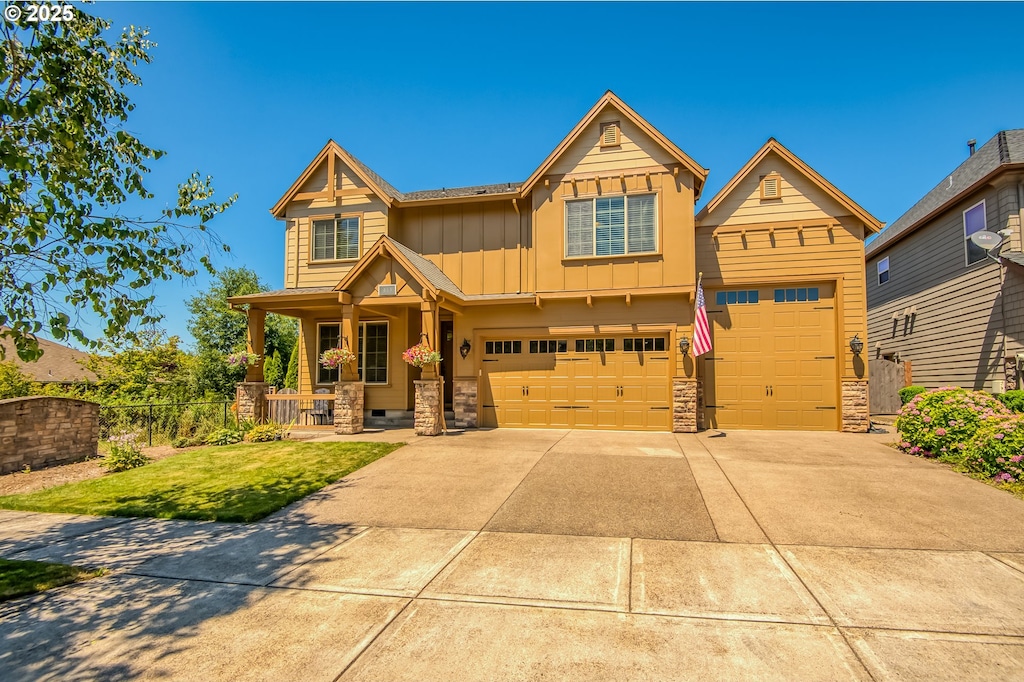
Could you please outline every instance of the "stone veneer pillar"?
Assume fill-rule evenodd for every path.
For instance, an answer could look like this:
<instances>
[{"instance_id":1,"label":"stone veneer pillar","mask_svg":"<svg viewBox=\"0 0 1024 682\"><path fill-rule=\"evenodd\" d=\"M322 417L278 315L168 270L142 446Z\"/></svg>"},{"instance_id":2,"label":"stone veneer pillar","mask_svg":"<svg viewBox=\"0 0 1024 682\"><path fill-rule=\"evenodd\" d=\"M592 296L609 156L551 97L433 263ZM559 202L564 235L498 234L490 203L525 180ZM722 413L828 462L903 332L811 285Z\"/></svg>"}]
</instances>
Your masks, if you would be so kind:
<instances>
[{"instance_id":1,"label":"stone veneer pillar","mask_svg":"<svg viewBox=\"0 0 1024 682\"><path fill-rule=\"evenodd\" d=\"M455 415L454 426L458 428L476 428L478 424L478 381L476 377L455 377L453 381L453 406Z\"/></svg>"},{"instance_id":2,"label":"stone veneer pillar","mask_svg":"<svg viewBox=\"0 0 1024 682\"><path fill-rule=\"evenodd\" d=\"M698 385L695 380L683 378L673 378L673 418L672 431L678 433L695 433L697 429L697 405Z\"/></svg>"},{"instance_id":3,"label":"stone veneer pillar","mask_svg":"<svg viewBox=\"0 0 1024 682\"><path fill-rule=\"evenodd\" d=\"M434 436L441 433L441 406L440 383L436 380L414 380L415 390L415 409L414 418L415 434L420 435Z\"/></svg>"},{"instance_id":4,"label":"stone veneer pillar","mask_svg":"<svg viewBox=\"0 0 1024 682\"><path fill-rule=\"evenodd\" d=\"M868 382L863 380L842 381L842 411L841 415L843 432L865 433L869 431L870 425L868 402Z\"/></svg>"},{"instance_id":5,"label":"stone veneer pillar","mask_svg":"<svg viewBox=\"0 0 1024 682\"><path fill-rule=\"evenodd\" d=\"M237 416L240 421L251 420L256 423L262 423L268 418L268 407L266 395L270 387L267 382L239 382L236 387L236 396Z\"/></svg>"},{"instance_id":6,"label":"stone veneer pillar","mask_svg":"<svg viewBox=\"0 0 1024 682\"><path fill-rule=\"evenodd\" d=\"M1017 361L1015 355L1011 355L1004 358L1004 367L1005 389L1007 391L1019 389L1018 382Z\"/></svg>"},{"instance_id":7,"label":"stone veneer pillar","mask_svg":"<svg viewBox=\"0 0 1024 682\"><path fill-rule=\"evenodd\" d=\"M337 382L335 390L334 424L336 433L347 435L362 433L364 429L364 383L357 381Z\"/></svg>"}]
</instances>

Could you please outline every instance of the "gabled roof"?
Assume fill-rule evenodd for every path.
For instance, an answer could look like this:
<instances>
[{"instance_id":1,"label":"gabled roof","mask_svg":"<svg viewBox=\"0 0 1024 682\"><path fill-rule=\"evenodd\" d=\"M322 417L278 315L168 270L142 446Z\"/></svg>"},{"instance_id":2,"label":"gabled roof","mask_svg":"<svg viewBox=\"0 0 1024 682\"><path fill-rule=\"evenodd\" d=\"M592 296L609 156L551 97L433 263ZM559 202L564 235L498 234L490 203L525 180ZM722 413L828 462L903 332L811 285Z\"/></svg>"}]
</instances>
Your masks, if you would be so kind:
<instances>
[{"instance_id":1,"label":"gabled roof","mask_svg":"<svg viewBox=\"0 0 1024 682\"><path fill-rule=\"evenodd\" d=\"M333 290L343 291L353 284L378 257L393 257L420 285L434 294L443 294L464 300L465 295L436 265L408 247L383 234L365 253Z\"/></svg>"},{"instance_id":2,"label":"gabled roof","mask_svg":"<svg viewBox=\"0 0 1024 682\"><path fill-rule=\"evenodd\" d=\"M586 127L590 125L607 106L612 106L654 140L679 162L695 175L695 194L698 198L709 171L703 168L653 126L641 117L609 89L594 105L544 161L523 184L520 191L524 197L550 169L558 159L578 138Z\"/></svg>"},{"instance_id":3,"label":"gabled roof","mask_svg":"<svg viewBox=\"0 0 1024 682\"><path fill-rule=\"evenodd\" d=\"M995 175L1016 168L1024 168L1024 128L999 132L966 160L877 237L866 249L866 255L869 257L918 228L992 179Z\"/></svg>"},{"instance_id":4,"label":"gabled roof","mask_svg":"<svg viewBox=\"0 0 1024 682\"><path fill-rule=\"evenodd\" d=\"M36 381L44 383L51 382L96 381L97 376L83 365L91 358L88 353L71 348L50 340L37 336L36 339L43 354L38 360L30 362L23 361L18 357L13 341L6 337L0 339L0 344L4 351L4 359L15 364L19 370ZM0 326L0 330L7 329Z\"/></svg>"},{"instance_id":5,"label":"gabled roof","mask_svg":"<svg viewBox=\"0 0 1024 682\"><path fill-rule=\"evenodd\" d=\"M756 153L708 203L695 217L698 223L718 207L726 198L768 154L773 153L778 155L804 175L828 195L862 221L868 229L874 232L880 231L884 223L874 217L785 147L772 136Z\"/></svg>"},{"instance_id":6,"label":"gabled roof","mask_svg":"<svg viewBox=\"0 0 1024 682\"><path fill-rule=\"evenodd\" d=\"M325 163L330 155L334 154L339 158L380 198L389 206L396 200L401 200L403 195L379 175L342 147L330 139L323 148L286 192L270 210L275 217L282 218L287 205L321 164Z\"/></svg>"}]
</instances>

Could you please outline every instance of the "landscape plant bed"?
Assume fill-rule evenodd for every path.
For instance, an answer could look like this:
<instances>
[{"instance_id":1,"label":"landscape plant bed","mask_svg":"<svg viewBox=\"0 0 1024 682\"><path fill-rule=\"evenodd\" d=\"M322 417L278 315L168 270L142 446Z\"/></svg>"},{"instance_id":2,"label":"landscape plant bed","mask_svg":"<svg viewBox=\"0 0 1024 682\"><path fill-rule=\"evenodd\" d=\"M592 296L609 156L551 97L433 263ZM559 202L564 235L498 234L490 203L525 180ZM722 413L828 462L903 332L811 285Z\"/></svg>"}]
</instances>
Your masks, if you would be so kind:
<instances>
[{"instance_id":1,"label":"landscape plant bed","mask_svg":"<svg viewBox=\"0 0 1024 682\"><path fill-rule=\"evenodd\" d=\"M102 575L104 569L88 570L57 563L0 559L0 601L8 600Z\"/></svg>"},{"instance_id":2,"label":"landscape plant bed","mask_svg":"<svg viewBox=\"0 0 1024 682\"><path fill-rule=\"evenodd\" d=\"M227 521L255 521L336 481L398 448L402 444L380 443L309 443L278 441L258 444L244 443L228 446L198 448L136 469L25 494L0 496L0 508L30 511L101 515Z\"/></svg>"}]
</instances>

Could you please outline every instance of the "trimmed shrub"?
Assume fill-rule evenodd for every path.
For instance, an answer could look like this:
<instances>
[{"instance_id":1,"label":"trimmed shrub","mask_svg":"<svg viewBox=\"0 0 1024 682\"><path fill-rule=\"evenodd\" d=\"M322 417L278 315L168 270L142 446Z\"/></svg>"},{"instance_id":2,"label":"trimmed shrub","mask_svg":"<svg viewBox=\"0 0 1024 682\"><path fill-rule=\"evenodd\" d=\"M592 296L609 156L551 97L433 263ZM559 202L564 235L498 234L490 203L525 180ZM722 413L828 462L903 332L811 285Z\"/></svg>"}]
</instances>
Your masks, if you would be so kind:
<instances>
[{"instance_id":1,"label":"trimmed shrub","mask_svg":"<svg viewBox=\"0 0 1024 682\"><path fill-rule=\"evenodd\" d=\"M901 405L905 405L915 396L928 391L924 386L911 385L903 388L898 391L899 396L901 401Z\"/></svg>"},{"instance_id":2,"label":"trimmed shrub","mask_svg":"<svg viewBox=\"0 0 1024 682\"><path fill-rule=\"evenodd\" d=\"M124 434L110 438L110 450L100 463L102 467L111 472L127 471L147 464L151 460L138 449L137 434Z\"/></svg>"},{"instance_id":3,"label":"trimmed shrub","mask_svg":"<svg viewBox=\"0 0 1024 682\"><path fill-rule=\"evenodd\" d=\"M228 429L220 429L209 434L205 439L205 444L210 445L228 445L237 443L242 440L242 436L241 432Z\"/></svg>"},{"instance_id":4,"label":"trimmed shrub","mask_svg":"<svg viewBox=\"0 0 1024 682\"><path fill-rule=\"evenodd\" d=\"M1012 390L995 396L1002 403L1009 409L1015 413L1019 414L1024 413L1024 390Z\"/></svg>"},{"instance_id":5,"label":"trimmed shrub","mask_svg":"<svg viewBox=\"0 0 1024 682\"><path fill-rule=\"evenodd\" d=\"M1024 417L1014 416L1008 419L989 421L982 426L963 454L959 463L970 471L984 474L1001 482L1016 482L1024 479Z\"/></svg>"},{"instance_id":6,"label":"trimmed shrub","mask_svg":"<svg viewBox=\"0 0 1024 682\"><path fill-rule=\"evenodd\" d=\"M263 424L254 426L247 431L245 435L245 440L249 442L268 442L282 439L282 431L281 427L275 424Z\"/></svg>"},{"instance_id":7,"label":"trimmed shrub","mask_svg":"<svg viewBox=\"0 0 1024 682\"><path fill-rule=\"evenodd\" d=\"M990 420L1004 420L1013 415L1004 405L987 393L980 391L971 391L954 387L945 387L919 394L902 407L895 425L900 434L899 448L910 454L932 457L942 456L957 462L969 442L976 434L983 423Z\"/></svg>"}]
</instances>

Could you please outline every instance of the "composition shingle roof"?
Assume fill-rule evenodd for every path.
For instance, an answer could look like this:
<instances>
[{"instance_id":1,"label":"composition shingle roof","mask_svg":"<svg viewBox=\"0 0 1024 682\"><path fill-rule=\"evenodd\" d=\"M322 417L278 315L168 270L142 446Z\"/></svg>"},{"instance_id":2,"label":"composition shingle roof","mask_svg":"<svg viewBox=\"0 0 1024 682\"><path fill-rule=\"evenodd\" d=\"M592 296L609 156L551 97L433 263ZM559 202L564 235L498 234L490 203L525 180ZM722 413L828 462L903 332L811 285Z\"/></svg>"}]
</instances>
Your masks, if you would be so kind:
<instances>
[{"instance_id":1,"label":"composition shingle roof","mask_svg":"<svg viewBox=\"0 0 1024 682\"><path fill-rule=\"evenodd\" d=\"M1024 253L1017 251L1005 251L1000 253L1000 257L1024 268Z\"/></svg>"},{"instance_id":2,"label":"composition shingle roof","mask_svg":"<svg viewBox=\"0 0 1024 682\"><path fill-rule=\"evenodd\" d=\"M88 353L74 349L46 339L38 338L38 343L43 352L42 358L34 362L26 362L18 358L13 342L8 338L2 338L0 342L5 354L4 360L15 363L19 370L40 382L96 381L96 375L81 365L90 357Z\"/></svg>"},{"instance_id":3,"label":"composition shingle roof","mask_svg":"<svg viewBox=\"0 0 1024 682\"><path fill-rule=\"evenodd\" d=\"M454 294L464 299L465 294L432 262L408 247L389 237L384 237L388 244L392 245L406 257L414 267L416 267L433 286L445 292Z\"/></svg>"},{"instance_id":4,"label":"composition shingle roof","mask_svg":"<svg viewBox=\"0 0 1024 682\"><path fill-rule=\"evenodd\" d=\"M870 257L907 233L915 229L927 218L948 205L955 203L981 180L1003 166L1024 164L1024 128L999 132L959 166L904 214L883 231L866 247L866 255Z\"/></svg>"}]
</instances>

